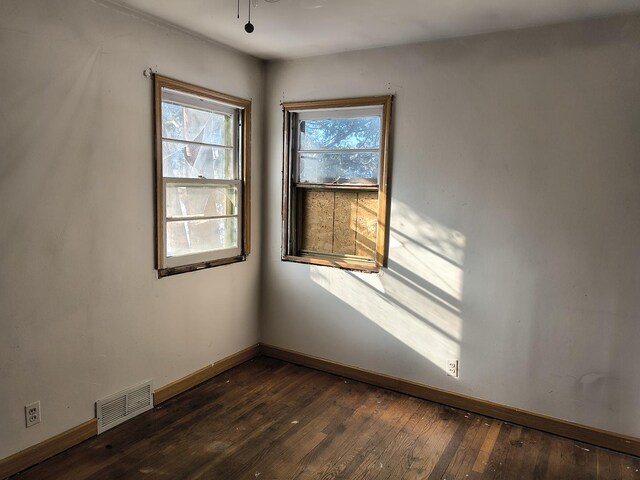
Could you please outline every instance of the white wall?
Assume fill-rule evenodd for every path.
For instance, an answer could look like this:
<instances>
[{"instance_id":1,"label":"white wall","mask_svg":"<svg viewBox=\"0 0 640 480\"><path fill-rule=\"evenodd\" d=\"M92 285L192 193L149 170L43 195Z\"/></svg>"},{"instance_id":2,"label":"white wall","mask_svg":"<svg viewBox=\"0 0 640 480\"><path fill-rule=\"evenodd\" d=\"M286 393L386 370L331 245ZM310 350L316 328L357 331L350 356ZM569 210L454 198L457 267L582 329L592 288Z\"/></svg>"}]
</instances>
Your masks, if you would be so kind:
<instances>
[{"instance_id":1,"label":"white wall","mask_svg":"<svg viewBox=\"0 0 640 480\"><path fill-rule=\"evenodd\" d=\"M109 8L90 0L5 0L0 3L0 105L0 267L0 459L94 417L94 400L151 377L159 387L258 342L257 308L260 246L256 240L248 262L158 280L154 268L154 214L152 140L152 82L141 74L146 67L157 67L159 73L254 101L253 174L261 179L261 152L263 64L258 60ZM42 423L25 430L23 404L39 399L42 403ZM254 212L253 239L260 239L259 212ZM253 199L261 198L260 180L253 183Z\"/></svg>"},{"instance_id":2,"label":"white wall","mask_svg":"<svg viewBox=\"0 0 640 480\"><path fill-rule=\"evenodd\" d=\"M640 436L640 347L640 133L640 16L631 16L591 22L501 33L415 45L271 63L267 67L263 283L261 341L271 344L501 403L617 432ZM327 268L280 262L280 219L282 143L280 102L385 94L395 94L392 170L391 244L388 269L380 275L354 274ZM460 358L460 379L447 378L443 369L447 358Z\"/></svg>"},{"instance_id":3,"label":"white wall","mask_svg":"<svg viewBox=\"0 0 640 480\"><path fill-rule=\"evenodd\" d=\"M260 340L276 345L510 405L640 437L640 369L638 294L640 283L640 134L640 16L268 64L267 76L266 171L261 168L263 66L259 60L87 0L5 0L0 3L0 147L0 459L94 417L94 400L151 377L159 387ZM390 266L379 276L280 262L281 101L379 94L395 93ZM260 273L260 214L253 214L253 252L247 262L158 280L153 267L153 188L151 82L141 72L152 65L159 73L253 100L253 205L264 205L263 267ZM42 401L43 423L25 430L23 404ZM460 379L445 377L444 360L460 357ZM263 282L261 311L256 303Z\"/></svg>"}]
</instances>

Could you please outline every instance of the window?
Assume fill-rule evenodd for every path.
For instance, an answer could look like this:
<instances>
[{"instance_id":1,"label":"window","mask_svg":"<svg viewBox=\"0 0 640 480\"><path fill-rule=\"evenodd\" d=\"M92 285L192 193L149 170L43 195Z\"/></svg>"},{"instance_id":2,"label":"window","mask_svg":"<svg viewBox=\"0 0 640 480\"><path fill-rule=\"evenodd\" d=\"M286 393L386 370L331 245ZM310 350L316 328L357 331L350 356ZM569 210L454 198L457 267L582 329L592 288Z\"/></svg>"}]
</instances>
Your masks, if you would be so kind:
<instances>
[{"instance_id":1,"label":"window","mask_svg":"<svg viewBox=\"0 0 640 480\"><path fill-rule=\"evenodd\" d=\"M386 254L388 197L387 190L391 96L339 100L287 103L283 103L285 122L285 149L283 203L283 260L340 267L354 270L377 271L385 264Z\"/></svg>"},{"instance_id":2,"label":"window","mask_svg":"<svg viewBox=\"0 0 640 480\"><path fill-rule=\"evenodd\" d=\"M219 93L156 75L154 79L155 94L156 206L156 231L157 266L159 277L246 260L249 249L249 197L250 101Z\"/></svg>"}]
</instances>

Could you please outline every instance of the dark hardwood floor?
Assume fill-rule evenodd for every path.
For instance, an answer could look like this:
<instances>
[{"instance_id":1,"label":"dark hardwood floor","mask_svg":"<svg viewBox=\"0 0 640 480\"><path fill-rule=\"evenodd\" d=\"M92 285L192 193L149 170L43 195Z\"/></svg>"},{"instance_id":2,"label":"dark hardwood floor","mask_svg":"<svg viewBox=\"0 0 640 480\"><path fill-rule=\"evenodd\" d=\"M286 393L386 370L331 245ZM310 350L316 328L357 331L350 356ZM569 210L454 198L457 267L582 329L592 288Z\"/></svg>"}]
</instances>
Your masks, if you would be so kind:
<instances>
[{"instance_id":1,"label":"dark hardwood floor","mask_svg":"<svg viewBox=\"0 0 640 480\"><path fill-rule=\"evenodd\" d=\"M108 432L87 441L18 475L15 479L224 479L448 479L640 479L640 459L473 414L261 356L233 369Z\"/></svg>"}]
</instances>

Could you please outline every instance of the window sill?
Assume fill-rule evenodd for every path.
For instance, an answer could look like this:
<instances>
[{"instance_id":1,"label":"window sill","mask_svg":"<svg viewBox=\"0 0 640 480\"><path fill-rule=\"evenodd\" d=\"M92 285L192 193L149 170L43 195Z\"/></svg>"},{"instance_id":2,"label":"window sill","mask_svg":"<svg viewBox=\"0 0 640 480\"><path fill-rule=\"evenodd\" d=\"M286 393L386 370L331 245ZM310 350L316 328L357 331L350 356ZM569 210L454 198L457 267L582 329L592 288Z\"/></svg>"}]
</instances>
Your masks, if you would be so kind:
<instances>
[{"instance_id":1,"label":"window sill","mask_svg":"<svg viewBox=\"0 0 640 480\"><path fill-rule=\"evenodd\" d=\"M339 268L347 270L373 273L377 273L381 270L379 266L372 262L370 264L360 263L354 263L354 262L338 258L334 259L323 259L305 256L284 255L282 258L283 261L330 267Z\"/></svg>"},{"instance_id":2,"label":"window sill","mask_svg":"<svg viewBox=\"0 0 640 480\"><path fill-rule=\"evenodd\" d=\"M166 277L184 273L196 271L215 267L225 265L246 261L246 254L237 256L221 259L174 267L157 269L159 279Z\"/></svg>"}]
</instances>

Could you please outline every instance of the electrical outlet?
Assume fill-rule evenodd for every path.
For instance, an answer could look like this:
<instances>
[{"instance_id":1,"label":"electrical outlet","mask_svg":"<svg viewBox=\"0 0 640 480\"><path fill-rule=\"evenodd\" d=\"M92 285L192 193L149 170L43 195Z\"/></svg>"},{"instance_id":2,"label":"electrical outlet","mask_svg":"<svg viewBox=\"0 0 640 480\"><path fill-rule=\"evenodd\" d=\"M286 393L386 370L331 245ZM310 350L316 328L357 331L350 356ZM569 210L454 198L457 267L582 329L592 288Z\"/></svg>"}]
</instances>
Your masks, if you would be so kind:
<instances>
[{"instance_id":1,"label":"electrical outlet","mask_svg":"<svg viewBox=\"0 0 640 480\"><path fill-rule=\"evenodd\" d=\"M450 376L458 378L458 360L456 359L449 359L451 360L447 360L447 375Z\"/></svg>"},{"instance_id":2,"label":"electrical outlet","mask_svg":"<svg viewBox=\"0 0 640 480\"><path fill-rule=\"evenodd\" d=\"M25 405L25 419L27 428L32 426L41 422L41 413L40 400L27 405Z\"/></svg>"}]
</instances>

